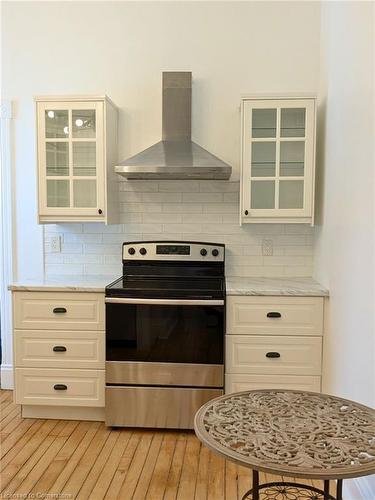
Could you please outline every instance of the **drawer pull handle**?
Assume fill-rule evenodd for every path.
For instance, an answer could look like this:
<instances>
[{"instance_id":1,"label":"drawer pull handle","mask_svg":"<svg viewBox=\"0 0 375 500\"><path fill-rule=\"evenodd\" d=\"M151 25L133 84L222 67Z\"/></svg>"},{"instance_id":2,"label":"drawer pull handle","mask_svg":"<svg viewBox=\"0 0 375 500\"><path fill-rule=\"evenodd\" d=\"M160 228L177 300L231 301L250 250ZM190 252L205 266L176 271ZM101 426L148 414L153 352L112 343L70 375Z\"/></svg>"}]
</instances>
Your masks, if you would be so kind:
<instances>
[{"instance_id":1,"label":"drawer pull handle","mask_svg":"<svg viewBox=\"0 0 375 500\"><path fill-rule=\"evenodd\" d=\"M281 318L281 313L277 312L268 312L267 315L268 318Z\"/></svg>"},{"instance_id":2,"label":"drawer pull handle","mask_svg":"<svg viewBox=\"0 0 375 500\"><path fill-rule=\"evenodd\" d=\"M266 352L266 357L269 358L280 358L280 353L276 352L268 352L267 354Z\"/></svg>"},{"instance_id":3,"label":"drawer pull handle","mask_svg":"<svg viewBox=\"0 0 375 500\"><path fill-rule=\"evenodd\" d=\"M54 352L66 352L67 350L65 346L54 346L53 349Z\"/></svg>"},{"instance_id":4,"label":"drawer pull handle","mask_svg":"<svg viewBox=\"0 0 375 500\"><path fill-rule=\"evenodd\" d=\"M63 390L67 390L67 385L63 384L55 384L54 386L54 390L63 391Z\"/></svg>"},{"instance_id":5,"label":"drawer pull handle","mask_svg":"<svg viewBox=\"0 0 375 500\"><path fill-rule=\"evenodd\" d=\"M64 307L56 307L53 309L53 313L66 313L67 311L68 310Z\"/></svg>"}]
</instances>

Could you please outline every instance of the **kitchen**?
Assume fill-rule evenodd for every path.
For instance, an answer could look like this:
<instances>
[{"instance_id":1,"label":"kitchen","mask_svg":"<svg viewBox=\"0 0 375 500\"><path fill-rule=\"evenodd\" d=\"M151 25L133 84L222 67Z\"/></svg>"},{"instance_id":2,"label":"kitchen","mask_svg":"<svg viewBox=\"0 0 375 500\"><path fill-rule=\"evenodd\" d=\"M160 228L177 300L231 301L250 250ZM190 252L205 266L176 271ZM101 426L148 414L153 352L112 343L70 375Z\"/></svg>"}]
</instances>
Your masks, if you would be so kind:
<instances>
[{"instance_id":1,"label":"kitchen","mask_svg":"<svg viewBox=\"0 0 375 500\"><path fill-rule=\"evenodd\" d=\"M198 272L225 274L226 304L225 343L222 337L221 390L227 393L260 388L294 389L332 394L374 406L373 251L373 115L369 105L373 101L372 72L373 29L369 21L374 11L371 3L287 2L163 2L3 3L2 150L2 185L11 187L2 196L3 214L2 341L1 388L16 389L15 403L21 403L25 429L27 422L73 418L88 426L104 421L107 402L105 350L108 293L104 288L134 268L144 269L151 253L163 274L169 268L161 263L177 261L184 278L180 289L184 290L197 261L203 263ZM179 130L189 143L190 139L217 160L215 171L184 178L177 172L128 180L122 174L138 163L130 158ZM66 209L66 196L74 197L72 185L51 193L59 206L49 207L47 181L67 182L58 178L67 163L42 164L52 153L43 148L53 143L65 157L80 157L78 144L106 151L108 162L93 166L92 153L86 151L86 160L68 180L85 182L77 192L84 202ZM112 474L100 474L97 487L88 480L76 494L83 498L115 498L135 481L128 472L116 491L117 466L128 445L123 435L109 453ZM267 177L275 178L273 197L264 188L251 194L253 201L283 200L282 182L303 183L303 206L286 215L286 210L250 205L251 183L273 183ZM178 498L198 498L203 483L224 464L211 453L206 477L197 478L198 470L182 469ZM43 472L32 480L25 461L15 470L7 453L12 494L42 491ZM346 498L372 498L373 476L347 482ZM48 360L43 347L56 338L53 348L81 342L78 360L59 361L67 352L57 350ZM37 390L26 377L48 375L57 397L24 393L28 389ZM168 90L178 85L165 82L163 75L183 75L183 99L168 106ZM255 314L263 308L268 313L290 314L298 326L279 327L278 317L268 317L265 328ZM153 464L154 444L136 435L128 441ZM144 498L159 487L151 476L134 485L134 498ZM206 452L187 433L185 457L198 463ZM82 382L80 396L64 404L68 376ZM250 479L241 468L231 470L241 497ZM247 150L251 136L256 144L277 143L275 151ZM283 159L282 145L306 141L302 160L298 146ZM259 114L260 126L251 126L246 113L270 111L270 100L276 113ZM185 434L167 434L159 448L177 445ZM183 153L185 172L197 157L192 147ZM43 319L43 307L68 309L68 317L61 311ZM298 169L292 180L282 180L282 169ZM95 105L96 122L82 130ZM282 349L290 353L293 366L284 366ZM175 152L164 151L166 170ZM21 350L32 339L39 339L29 352ZM264 353L282 353L281 359L270 356L264 366ZM298 204L300 197L292 188L288 195ZM287 110L304 109L303 113L288 117ZM296 121L302 131L288 136ZM4 446L13 422L8 418ZM175 328L173 316L167 320L171 332ZM12 245L6 249L6 235L11 235ZM63 471L54 478L61 484ZM197 300L200 292L185 299ZM133 385L127 380L112 384ZM142 300L151 300L144 290ZM296 363L296 348L302 357Z\"/></svg>"}]
</instances>

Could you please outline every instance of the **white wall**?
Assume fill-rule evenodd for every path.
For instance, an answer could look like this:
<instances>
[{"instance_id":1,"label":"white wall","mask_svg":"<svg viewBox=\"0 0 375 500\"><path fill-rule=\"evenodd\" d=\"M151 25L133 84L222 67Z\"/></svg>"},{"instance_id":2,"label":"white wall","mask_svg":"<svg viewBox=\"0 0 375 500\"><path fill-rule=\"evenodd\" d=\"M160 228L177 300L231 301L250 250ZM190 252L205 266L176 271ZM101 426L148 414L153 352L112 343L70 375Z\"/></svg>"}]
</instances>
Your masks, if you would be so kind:
<instances>
[{"instance_id":1,"label":"white wall","mask_svg":"<svg viewBox=\"0 0 375 500\"><path fill-rule=\"evenodd\" d=\"M375 404L374 339L374 104L373 73L374 69L373 4L357 2L328 2L322 8L322 94L318 162L319 174L318 191L320 195L318 225L316 229L316 277L330 289L330 302L328 324L328 334L325 339L325 367L324 390L370 404Z\"/></svg>"},{"instance_id":2,"label":"white wall","mask_svg":"<svg viewBox=\"0 0 375 500\"><path fill-rule=\"evenodd\" d=\"M315 252L315 277L329 288L330 296L324 341L323 391L356 400L371 406L375 405L375 340L374 317L374 99L374 3L350 2L327 2L322 6L321 83L321 102L318 126L318 179L317 190L319 194ZM354 481L346 481L345 498L373 500L375 496L375 476Z\"/></svg>"},{"instance_id":3,"label":"white wall","mask_svg":"<svg viewBox=\"0 0 375 500\"><path fill-rule=\"evenodd\" d=\"M320 8L318 2L178 2L154 3L124 2L4 2L3 7L3 96L16 101L15 164L17 210L16 214L17 232L18 278L22 280L43 273L43 241L40 228L36 223L36 198L33 94L108 94L120 108L120 158L131 155L159 140L161 132L161 71L166 70L191 70L193 74L193 139L235 167L232 181L239 179L239 101L241 93L296 92L316 92L318 87ZM310 247L295 255L305 264L295 271L297 275L311 274L311 230L307 233L301 228L300 238ZM262 265L267 273L284 274L285 263L273 264L274 270ZM241 231L249 239L260 240L253 225ZM126 239L130 229L125 226L113 230ZM96 231L100 245L108 229ZM276 230L281 240L288 230L282 226ZM213 234L211 239L220 239L225 230L218 228L218 235ZM78 260L89 266L84 250ZM250 255L247 264L242 260L243 267L252 267ZM224 193L218 193L216 199L224 201ZM68 239L74 239L74 231L68 231ZM283 246L277 256L282 258L285 253ZM103 247L101 254L104 262L107 256ZM175 194L182 197L180 188L176 187ZM268 236L273 237L274 231L270 226ZM58 257L49 257L48 266ZM149 232L144 228L136 233L145 234ZM130 202L130 194L122 200ZM56 229L66 234L66 228Z\"/></svg>"}]
</instances>

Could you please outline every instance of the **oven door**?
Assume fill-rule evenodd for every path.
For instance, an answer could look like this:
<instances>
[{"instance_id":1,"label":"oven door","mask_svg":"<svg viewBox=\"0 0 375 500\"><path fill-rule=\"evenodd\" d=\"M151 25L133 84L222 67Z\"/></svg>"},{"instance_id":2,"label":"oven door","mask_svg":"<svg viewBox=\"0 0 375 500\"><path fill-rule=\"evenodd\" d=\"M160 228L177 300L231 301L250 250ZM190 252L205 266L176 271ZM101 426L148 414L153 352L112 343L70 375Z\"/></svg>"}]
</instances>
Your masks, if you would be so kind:
<instances>
[{"instance_id":1,"label":"oven door","mask_svg":"<svg viewBox=\"0 0 375 500\"><path fill-rule=\"evenodd\" d=\"M224 316L224 300L146 299L106 297L106 384L134 384L147 385L205 387L223 387Z\"/></svg>"}]
</instances>

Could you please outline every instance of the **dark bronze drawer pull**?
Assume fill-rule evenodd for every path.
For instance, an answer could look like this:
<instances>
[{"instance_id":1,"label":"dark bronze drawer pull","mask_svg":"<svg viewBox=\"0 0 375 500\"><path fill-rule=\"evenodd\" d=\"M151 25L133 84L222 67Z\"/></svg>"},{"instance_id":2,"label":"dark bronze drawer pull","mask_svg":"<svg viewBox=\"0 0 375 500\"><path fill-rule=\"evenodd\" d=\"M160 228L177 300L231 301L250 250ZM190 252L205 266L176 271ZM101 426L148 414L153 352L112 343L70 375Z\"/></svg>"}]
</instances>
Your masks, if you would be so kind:
<instances>
[{"instance_id":1,"label":"dark bronze drawer pull","mask_svg":"<svg viewBox=\"0 0 375 500\"><path fill-rule=\"evenodd\" d=\"M65 346L54 346L53 349L54 352L66 352L67 350Z\"/></svg>"},{"instance_id":2,"label":"dark bronze drawer pull","mask_svg":"<svg viewBox=\"0 0 375 500\"><path fill-rule=\"evenodd\" d=\"M54 389L60 391L67 390L67 385L63 384L55 384L54 387Z\"/></svg>"},{"instance_id":3,"label":"dark bronze drawer pull","mask_svg":"<svg viewBox=\"0 0 375 500\"><path fill-rule=\"evenodd\" d=\"M68 310L64 307L57 307L53 309L53 313L66 313L67 311Z\"/></svg>"},{"instance_id":4,"label":"dark bronze drawer pull","mask_svg":"<svg viewBox=\"0 0 375 500\"><path fill-rule=\"evenodd\" d=\"M280 353L276 352L268 352L267 354L266 352L266 357L269 358L280 358Z\"/></svg>"},{"instance_id":5,"label":"dark bronze drawer pull","mask_svg":"<svg viewBox=\"0 0 375 500\"><path fill-rule=\"evenodd\" d=\"M277 312L268 312L267 315L268 318L281 318L281 313Z\"/></svg>"}]
</instances>

